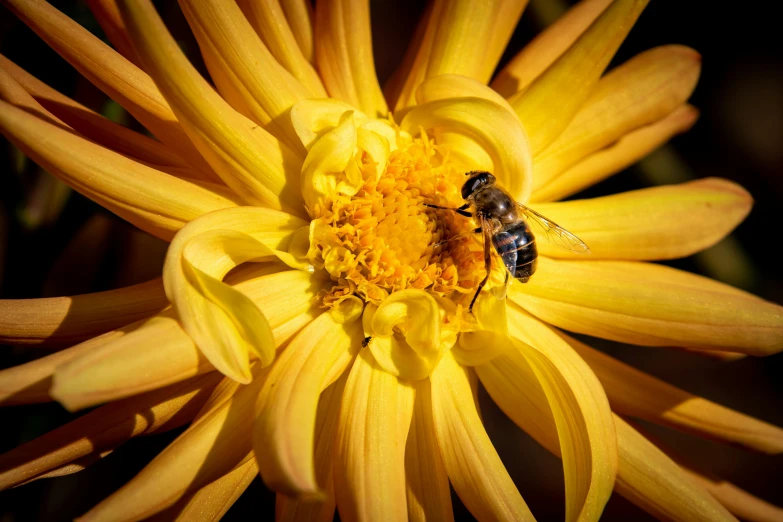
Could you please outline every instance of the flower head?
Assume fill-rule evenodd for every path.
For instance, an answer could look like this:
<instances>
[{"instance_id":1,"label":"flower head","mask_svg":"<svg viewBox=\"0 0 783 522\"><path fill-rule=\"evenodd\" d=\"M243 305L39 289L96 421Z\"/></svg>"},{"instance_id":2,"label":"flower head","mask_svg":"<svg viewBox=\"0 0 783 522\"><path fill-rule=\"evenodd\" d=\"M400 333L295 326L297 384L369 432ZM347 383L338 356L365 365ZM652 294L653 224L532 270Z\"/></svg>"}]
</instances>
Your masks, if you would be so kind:
<instances>
[{"instance_id":1,"label":"flower head","mask_svg":"<svg viewBox=\"0 0 783 522\"><path fill-rule=\"evenodd\" d=\"M477 520L533 520L533 516L502 463L482 424L476 397L478 382L513 421L564 461L567 520L597 520L614 489L657 517L687 520L731 520L734 506L713 483L698 481L617 414L634 416L774 454L783 450L783 431L663 383L590 348L562 330L645 346L674 346L719 353L764 355L783 350L782 308L712 280L648 262L687 256L720 240L746 216L751 197L733 182L711 179L587 200L554 203L618 171L693 123L697 112L686 103L699 75L699 54L680 45L655 48L604 74L612 57L647 3L642 0L585 0L536 39L487 85L525 2L436 1L431 5L399 70L382 92L374 73L367 3L351 0L318 0L312 19L304 2L180 0L215 87L190 65L148 0L96 0L90 4L118 52L102 44L42 0L8 0L11 9L82 73L135 116L157 140L99 121L89 126L67 109L75 106L3 58L0 62L0 128L9 140L67 184L147 232L170 241L161 282L82 297L85 315L59 321L57 335L89 340L0 374L0 388L8 404L57 400L71 410L106 403L72 423L5 455L0 484L6 486L65 472L135 436L189 423L189 427L128 484L87 513L84 520L135 520L151 516L219 518L258 473L277 494L277 519L351 520L452 519L449 483ZM590 246L589 255L558 248L538 234L538 271L524 284L509 278L495 238L505 230L462 197L466 171L490 171L510 197L568 228ZM0 335L10 342L38 342L55 337L45 324L60 301L0 302ZM754 510L765 507L743 491ZM526 223L521 213L504 225Z\"/></svg>"}]
</instances>

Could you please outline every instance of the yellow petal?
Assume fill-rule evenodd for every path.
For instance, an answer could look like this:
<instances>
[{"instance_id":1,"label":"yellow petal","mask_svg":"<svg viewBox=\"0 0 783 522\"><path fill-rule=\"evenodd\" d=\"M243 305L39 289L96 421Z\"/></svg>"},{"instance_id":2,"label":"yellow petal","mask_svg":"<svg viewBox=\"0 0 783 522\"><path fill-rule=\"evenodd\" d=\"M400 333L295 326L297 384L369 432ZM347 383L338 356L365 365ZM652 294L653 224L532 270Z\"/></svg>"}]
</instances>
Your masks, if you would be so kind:
<instances>
[{"instance_id":1,"label":"yellow petal","mask_svg":"<svg viewBox=\"0 0 783 522\"><path fill-rule=\"evenodd\" d=\"M446 353L430 378L432 409L435 431L443 460L451 483L464 504L478 520L534 520L533 516L511 480L484 429L474 404L472 391L465 369L459 365L450 353Z\"/></svg>"},{"instance_id":2,"label":"yellow petal","mask_svg":"<svg viewBox=\"0 0 783 522\"><path fill-rule=\"evenodd\" d=\"M275 522L332 522L334 518L336 505L334 488L333 467L334 462L333 455L334 439L343 391L348 377L348 372L344 372L340 378L322 392L319 399L315 425L315 449L314 454L316 481L320 484L323 495L322 500L318 501L297 500L284 494L277 494L275 508Z\"/></svg>"},{"instance_id":3,"label":"yellow petal","mask_svg":"<svg viewBox=\"0 0 783 522\"><path fill-rule=\"evenodd\" d=\"M243 106L251 112L245 116L260 124L273 135L297 151L299 144L287 114L295 103L313 95L281 65L269 51L235 2L216 2L201 0L183 0L180 5L202 49L208 49L215 60L206 64L211 68L216 65L233 81L235 89L242 95ZM264 74L257 74L260 69Z\"/></svg>"},{"instance_id":4,"label":"yellow petal","mask_svg":"<svg viewBox=\"0 0 783 522\"><path fill-rule=\"evenodd\" d=\"M547 184L534 191L530 201L551 201L561 199L590 186L632 165L666 142L675 135L687 131L695 122L698 117L698 111L692 106L682 105L667 116L651 124L632 131L621 138L614 144L590 155L550 180Z\"/></svg>"},{"instance_id":5,"label":"yellow petal","mask_svg":"<svg viewBox=\"0 0 783 522\"><path fill-rule=\"evenodd\" d=\"M512 306L508 306L510 333L523 343L515 342L515 346L525 358L545 393L556 424L564 467L566 498L566 520L597 520L612 493L617 467L617 442L612 415L607 398L598 379L587 364L552 329Z\"/></svg>"},{"instance_id":6,"label":"yellow petal","mask_svg":"<svg viewBox=\"0 0 783 522\"><path fill-rule=\"evenodd\" d=\"M190 223L179 232L170 245L164 266L164 284L166 292L185 330L206 357L218 370L240 382L249 383L249 353L255 353L264 367L270 364L274 356L275 344L271 327L262 313L247 295L223 282L223 278L230 270L247 261L273 255L295 267L300 264L290 253L277 251L287 247L291 234L307 224L291 215L258 207L239 207L225 212L214 212Z\"/></svg>"},{"instance_id":7,"label":"yellow petal","mask_svg":"<svg viewBox=\"0 0 783 522\"><path fill-rule=\"evenodd\" d=\"M405 444L413 412L414 387L381 369L376 363L368 350L361 350L350 371L342 399L334 448L334 470L335 490L340 517L347 522L362 520L407 520L405 467Z\"/></svg>"},{"instance_id":8,"label":"yellow petal","mask_svg":"<svg viewBox=\"0 0 783 522\"><path fill-rule=\"evenodd\" d=\"M340 324L327 313L320 316L301 331L290 343L275 363L257 401L255 420L253 426L253 442L261 475L267 485L275 491L304 499L318 497L321 493L316 478L316 473L313 449L315 443L316 413L321 392L340 376L361 347L362 334L360 323Z\"/></svg>"},{"instance_id":9,"label":"yellow petal","mask_svg":"<svg viewBox=\"0 0 783 522\"><path fill-rule=\"evenodd\" d=\"M585 157L613 143L629 132L654 122L664 117L686 101L694 89L699 76L701 56L689 47L674 45L655 48L640 54L613 70L599 81L595 89L562 133L534 159L534 189L545 186L552 179Z\"/></svg>"},{"instance_id":10,"label":"yellow petal","mask_svg":"<svg viewBox=\"0 0 783 522\"><path fill-rule=\"evenodd\" d=\"M415 31L409 42L407 50L402 61L384 85L383 90L386 99L393 108L393 112L398 114L406 108L414 105L416 90L426 76L426 65L437 28L436 23L429 23L437 5L438 9L444 4L440 2L428 2L418 21Z\"/></svg>"},{"instance_id":11,"label":"yellow petal","mask_svg":"<svg viewBox=\"0 0 783 522\"><path fill-rule=\"evenodd\" d=\"M420 83L428 78L446 74L459 74L486 83L491 75L513 30L526 2L517 0L505 1L479 2L468 0L439 0L434 3L427 19L427 27L420 29L421 38L414 39L411 49L404 65L405 80L395 107L397 111L414 105L414 95Z\"/></svg>"},{"instance_id":12,"label":"yellow petal","mask_svg":"<svg viewBox=\"0 0 783 522\"><path fill-rule=\"evenodd\" d=\"M688 256L711 246L725 237L748 215L753 202L751 196L741 187L729 181L716 178L709 178L677 185L656 187L627 192L593 199L533 205L534 209L575 234L590 247L589 259L640 260L670 259ZM562 258L585 259L586 255L574 253L547 242L537 242L540 253L551 257Z\"/></svg>"},{"instance_id":13,"label":"yellow petal","mask_svg":"<svg viewBox=\"0 0 783 522\"><path fill-rule=\"evenodd\" d=\"M574 43L571 47L525 89L509 99L530 138L531 149L534 155L538 154L562 132L592 92L599 78L646 5L648 0L615 0Z\"/></svg>"},{"instance_id":14,"label":"yellow petal","mask_svg":"<svg viewBox=\"0 0 783 522\"><path fill-rule=\"evenodd\" d=\"M406 446L405 463L405 470L407 482L407 502L409 519L413 522L438 521L450 522L454 520L448 477L438 445L432 414L432 407L428 381L420 381L413 384L416 388L413 418Z\"/></svg>"},{"instance_id":15,"label":"yellow petal","mask_svg":"<svg viewBox=\"0 0 783 522\"><path fill-rule=\"evenodd\" d=\"M228 105L213 89L188 61L149 2L130 2L124 0L118 3L131 38L148 71L172 107L187 133L222 180L248 203L302 214L301 199L298 188L300 160L296 153Z\"/></svg>"},{"instance_id":16,"label":"yellow petal","mask_svg":"<svg viewBox=\"0 0 783 522\"><path fill-rule=\"evenodd\" d=\"M164 239L170 239L184 224L209 211L234 206L233 202L212 191L145 166L84 139L13 106L0 101L0 130L24 152L40 165L76 190L147 232Z\"/></svg>"},{"instance_id":17,"label":"yellow petal","mask_svg":"<svg viewBox=\"0 0 783 522\"><path fill-rule=\"evenodd\" d=\"M0 344L22 344L71 345L149 316L165 308L167 304L161 281L157 279L148 282L119 289L69 297L45 298L38 299L0 300Z\"/></svg>"},{"instance_id":18,"label":"yellow petal","mask_svg":"<svg viewBox=\"0 0 783 522\"><path fill-rule=\"evenodd\" d=\"M452 353L457 361L463 366L474 366L484 364L512 347L511 340L509 336L505 299L500 299L488 292L484 292L476 301L473 312L479 327L473 331L463 331L459 337L459 343L452 348Z\"/></svg>"},{"instance_id":19,"label":"yellow petal","mask_svg":"<svg viewBox=\"0 0 783 522\"><path fill-rule=\"evenodd\" d=\"M440 127L467 135L481 145L492 159L494 166L493 172L500 184L520 202L525 202L529 198L532 182L531 156L525 131L513 115L502 106L482 98L468 97L433 101L416 107L407 114L400 125L401 129L417 136L421 128L428 129Z\"/></svg>"},{"instance_id":20,"label":"yellow petal","mask_svg":"<svg viewBox=\"0 0 783 522\"><path fill-rule=\"evenodd\" d=\"M338 126L346 113L352 111L354 121L361 123L366 121L367 117L351 105L339 100L329 98L325 99L304 100L296 104L291 111L291 120L300 140L308 151L318 139Z\"/></svg>"},{"instance_id":21,"label":"yellow petal","mask_svg":"<svg viewBox=\"0 0 783 522\"><path fill-rule=\"evenodd\" d=\"M201 408L220 379L215 372L144 394L100 407L44 435L0 455L0 490L15 486L94 453L112 450L133 437L173 429L191 421Z\"/></svg>"},{"instance_id":22,"label":"yellow petal","mask_svg":"<svg viewBox=\"0 0 783 522\"><path fill-rule=\"evenodd\" d=\"M239 465L232 470L203 487L193 494L184 497L172 507L147 520L151 522L166 522L174 520L178 522L216 522L220 520L257 476L258 472L254 459L248 457Z\"/></svg>"},{"instance_id":23,"label":"yellow petal","mask_svg":"<svg viewBox=\"0 0 783 522\"><path fill-rule=\"evenodd\" d=\"M508 97L525 88L542 73L573 44L576 39L586 30L613 0L582 0L572 7L569 11L540 33L516 55L497 75L491 83L491 87L504 97Z\"/></svg>"},{"instance_id":24,"label":"yellow petal","mask_svg":"<svg viewBox=\"0 0 783 522\"><path fill-rule=\"evenodd\" d=\"M242 386L225 379L218 386L194 422L127 484L88 512L81 520L88 521L140 520L171 506L187 493L197 490L229 472L242 462L251 450L251 432L248 420L252 415L255 400L265 380L265 371L256 369L254 379L248 386Z\"/></svg>"},{"instance_id":25,"label":"yellow petal","mask_svg":"<svg viewBox=\"0 0 783 522\"><path fill-rule=\"evenodd\" d=\"M527 284L514 285L509 294L512 300L534 315L556 326L572 331L623 342L648 346L680 346L745 353L762 356L783 350L783 308L736 289L700 276L663 266L643 263L600 261L562 261L541 257L537 271Z\"/></svg>"},{"instance_id":26,"label":"yellow petal","mask_svg":"<svg viewBox=\"0 0 783 522\"><path fill-rule=\"evenodd\" d=\"M177 382L197 374L211 371L215 368L203 357L170 309L150 319L128 327L125 335L111 339L108 343L57 368L51 395L67 407L73 410L132 395ZM313 280L310 274L298 271L286 271L238 283L236 288L245 293L254 301L272 326L277 347L282 345L322 311L313 306L313 299L324 283Z\"/></svg>"},{"instance_id":27,"label":"yellow petal","mask_svg":"<svg viewBox=\"0 0 783 522\"><path fill-rule=\"evenodd\" d=\"M57 52L91 82L122 106L154 134L201 172L209 174L211 170L185 133L165 100L150 77L79 25L43 0L14 0L7 5L29 26Z\"/></svg>"},{"instance_id":28,"label":"yellow petal","mask_svg":"<svg viewBox=\"0 0 783 522\"><path fill-rule=\"evenodd\" d=\"M320 74L330 96L348 102L371 116L385 116L389 111L377 80L372 50L369 4L368 0L323 0L316 5L315 12L316 21L315 26L315 50Z\"/></svg>"},{"instance_id":29,"label":"yellow petal","mask_svg":"<svg viewBox=\"0 0 783 522\"><path fill-rule=\"evenodd\" d=\"M700 522L734 520L724 508L702 488L694 484L673 461L616 415L613 415L618 445L618 464L615 490L659 519ZM559 448L557 430L543 390L537 381L533 371L520 352L510 351L486 365L475 368L482 382L492 398L505 413L521 428L552 453L559 456Z\"/></svg>"},{"instance_id":30,"label":"yellow petal","mask_svg":"<svg viewBox=\"0 0 783 522\"><path fill-rule=\"evenodd\" d=\"M312 144L302 167L301 184L306 207L312 215L318 215L339 194L350 196L355 195L364 183L360 175L352 175L352 173L359 173L355 158L357 150L357 131L353 114L349 112L344 114L339 125L326 133Z\"/></svg>"},{"instance_id":31,"label":"yellow petal","mask_svg":"<svg viewBox=\"0 0 783 522\"><path fill-rule=\"evenodd\" d=\"M686 468L682 468L682 471L698 484L705 489L732 513L742 520L753 522L778 522L783 520L783 509L759 498L725 480L706 476Z\"/></svg>"},{"instance_id":32,"label":"yellow petal","mask_svg":"<svg viewBox=\"0 0 783 522\"><path fill-rule=\"evenodd\" d=\"M136 54L130 41L115 0L86 0L90 10L106 36L116 50L135 65L141 68L141 61Z\"/></svg>"},{"instance_id":33,"label":"yellow petal","mask_svg":"<svg viewBox=\"0 0 783 522\"><path fill-rule=\"evenodd\" d=\"M179 168L177 172L186 173L187 177L208 180L212 178L196 170L167 146L154 139L133 131L108 119L51 88L0 54L0 66L26 91L46 109L75 130L92 141L151 166L166 166Z\"/></svg>"},{"instance_id":34,"label":"yellow petal","mask_svg":"<svg viewBox=\"0 0 783 522\"><path fill-rule=\"evenodd\" d=\"M286 19L286 15L283 8L278 1L265 1L239 0L239 5L248 20L276 60L287 70L308 90L310 97L319 98L326 98L327 94L322 82L310 61L299 46L294 32ZM288 2L295 5L297 2Z\"/></svg>"},{"instance_id":35,"label":"yellow petal","mask_svg":"<svg viewBox=\"0 0 783 522\"><path fill-rule=\"evenodd\" d=\"M53 124L65 129L69 129L68 125L44 108L14 80L12 76L6 71L4 67L0 66L0 99Z\"/></svg>"},{"instance_id":36,"label":"yellow petal","mask_svg":"<svg viewBox=\"0 0 783 522\"><path fill-rule=\"evenodd\" d=\"M285 14L286 19L303 54L309 62L314 63L315 61L313 27L313 9L311 3L305 0L278 0Z\"/></svg>"},{"instance_id":37,"label":"yellow petal","mask_svg":"<svg viewBox=\"0 0 783 522\"><path fill-rule=\"evenodd\" d=\"M783 429L764 422L685 391L638 370L600 352L564 334L560 334L579 354L592 369L600 380L615 412L670 426L694 434L734 445L740 445L771 454L783 453Z\"/></svg>"}]
</instances>

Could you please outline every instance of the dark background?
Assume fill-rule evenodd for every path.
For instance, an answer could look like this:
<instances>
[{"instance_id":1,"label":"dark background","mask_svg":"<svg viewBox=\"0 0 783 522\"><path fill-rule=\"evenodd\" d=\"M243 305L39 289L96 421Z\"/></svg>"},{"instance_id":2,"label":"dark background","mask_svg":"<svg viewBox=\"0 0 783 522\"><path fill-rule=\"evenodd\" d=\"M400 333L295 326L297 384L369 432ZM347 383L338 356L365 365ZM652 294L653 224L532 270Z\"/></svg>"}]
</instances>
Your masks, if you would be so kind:
<instances>
[{"instance_id":1,"label":"dark background","mask_svg":"<svg viewBox=\"0 0 783 522\"><path fill-rule=\"evenodd\" d=\"M590 197L707 176L725 177L745 186L757 202L748 219L727 240L699 255L670 264L733 284L777 303L783 302L783 284L779 276L780 208L783 196L783 63L779 25L771 2L749 1L725 7L716 3L653 0L618 53L617 64L650 47L673 43L691 46L703 55L702 77L690 102L702 111L696 127L644 161L576 197ZM27 298L76 294L119 287L159 277L166 244L137 231L82 196L68 191L3 141L0 145L0 298ZM727 363L683 353L586 339L590 344L680 387L777 425L783 425L782 355ZM177 432L133 440L85 471L62 478L38 481L0 494L0 522L20 520L66 520L78 516L126 482L176 436ZM482 391L482 406L486 427L505 464L537 519L543 521L564 519L561 463L514 426ZM0 51L43 81L92 108L138 129L138 124L88 82L4 8L0 6ZM693 461L701 470L716 474L775 504L783 504L779 483L783 457L761 455L684 435L669 429L645 424L646 428ZM400 60L425 3L372 0L371 4L376 65L381 81L388 77ZM0 409L0 451L8 450L73 418L57 404ZM526 10L503 59L504 64L558 11L557 2L539 0ZM273 496L257 479L228 513L225 520L265 519L273 517ZM189 54L198 62L196 45L175 2L157 2L167 24ZM606 507L604 520L645 520L652 519L616 494ZM52 2L95 34L103 35L82 1ZM0 347L0 369L21 363L43 352L38 348ZM456 519L472 520L455 496Z\"/></svg>"}]
</instances>

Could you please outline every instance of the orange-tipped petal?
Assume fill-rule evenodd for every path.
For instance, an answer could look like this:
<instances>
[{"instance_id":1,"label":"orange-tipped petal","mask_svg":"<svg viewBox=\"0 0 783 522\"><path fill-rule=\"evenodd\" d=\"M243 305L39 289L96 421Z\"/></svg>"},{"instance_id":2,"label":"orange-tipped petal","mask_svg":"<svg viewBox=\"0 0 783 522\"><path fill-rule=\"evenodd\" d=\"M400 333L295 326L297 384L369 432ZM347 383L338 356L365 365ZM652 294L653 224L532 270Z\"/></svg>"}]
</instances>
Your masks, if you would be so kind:
<instances>
[{"instance_id":1,"label":"orange-tipped petal","mask_svg":"<svg viewBox=\"0 0 783 522\"><path fill-rule=\"evenodd\" d=\"M340 517L348 522L364 520L407 521L405 466L405 444L413 412L414 389L411 385L384 371L375 362L369 350L361 350L350 371L343 395L334 447L334 472L335 490Z\"/></svg>"},{"instance_id":2,"label":"orange-tipped petal","mask_svg":"<svg viewBox=\"0 0 783 522\"><path fill-rule=\"evenodd\" d=\"M286 18L286 13L278 1L239 0L238 4L250 23L269 50L279 63L284 67L309 91L310 97L319 98L326 98L327 94L323 84L315 69L309 59L298 45L294 31Z\"/></svg>"},{"instance_id":3,"label":"orange-tipped petal","mask_svg":"<svg viewBox=\"0 0 783 522\"><path fill-rule=\"evenodd\" d=\"M677 134L684 132L691 128L698 118L699 113L693 106L682 105L665 117L649 125L641 127L625 135L614 144L590 155L550 180L547 184L534 191L531 196L531 202L552 201L562 199L590 186L630 166L643 158Z\"/></svg>"},{"instance_id":4,"label":"orange-tipped petal","mask_svg":"<svg viewBox=\"0 0 783 522\"><path fill-rule=\"evenodd\" d=\"M615 0L574 43L570 48L526 88L509 99L531 139L531 149L534 155L538 154L563 131L592 92L599 78L649 0Z\"/></svg>"},{"instance_id":5,"label":"orange-tipped petal","mask_svg":"<svg viewBox=\"0 0 783 522\"><path fill-rule=\"evenodd\" d=\"M170 167L177 168L176 172L186 174L184 177L208 180L212 179L192 167L165 144L129 129L110 120L62 94L45 84L0 54L0 66L26 91L47 110L75 130L92 141L151 166Z\"/></svg>"},{"instance_id":6,"label":"orange-tipped petal","mask_svg":"<svg viewBox=\"0 0 783 522\"><path fill-rule=\"evenodd\" d=\"M535 177L533 190L542 187L565 170L591 154L615 142L626 134L642 126L650 124L664 117L686 101L694 89L699 76L701 59L698 53L686 46L670 45L652 49L640 54L613 70L599 81L593 92L570 123L556 139L534 158Z\"/></svg>"},{"instance_id":7,"label":"orange-tipped petal","mask_svg":"<svg viewBox=\"0 0 783 522\"><path fill-rule=\"evenodd\" d=\"M491 83L491 87L504 97L508 97L525 88L569 48L574 42L594 21L613 0L582 0L538 35L517 54L498 74Z\"/></svg>"},{"instance_id":8,"label":"orange-tipped petal","mask_svg":"<svg viewBox=\"0 0 783 522\"><path fill-rule=\"evenodd\" d=\"M600 352L568 336L560 334L590 366L599 378L615 412L670 426L694 434L734 445L740 445L770 454L783 453L783 429L759 420L685 391L638 370Z\"/></svg>"},{"instance_id":9,"label":"orange-tipped petal","mask_svg":"<svg viewBox=\"0 0 783 522\"><path fill-rule=\"evenodd\" d=\"M535 520L512 481L485 431L475 406L471 387L466 369L460 366L448 351L430 378L431 384L430 389L434 427L442 457L452 485L467 508L478 520Z\"/></svg>"},{"instance_id":10,"label":"orange-tipped petal","mask_svg":"<svg viewBox=\"0 0 783 522\"><path fill-rule=\"evenodd\" d=\"M438 444L432 413L432 407L428 381L419 381L414 383L417 390L415 396L414 413L406 446L405 467L407 483L407 503L409 520L413 522L422 522L434 520L448 522L454 520L448 477Z\"/></svg>"},{"instance_id":11,"label":"orange-tipped petal","mask_svg":"<svg viewBox=\"0 0 783 522\"><path fill-rule=\"evenodd\" d=\"M320 74L331 97L337 98L353 105L372 117L384 116L389 112L376 75L371 41L369 0L322 0L316 4L315 49Z\"/></svg>"},{"instance_id":12,"label":"orange-tipped petal","mask_svg":"<svg viewBox=\"0 0 783 522\"><path fill-rule=\"evenodd\" d=\"M749 213L754 200L742 187L732 182L716 178L707 178L677 185L648 188L594 199L532 205L534 209L575 234L590 247L589 256L569 251L544 241L537 243L540 253L554 258L630 260L654 260L684 257L708 248L728 235Z\"/></svg>"},{"instance_id":13,"label":"orange-tipped petal","mask_svg":"<svg viewBox=\"0 0 783 522\"><path fill-rule=\"evenodd\" d=\"M147 232L164 239L170 239L184 224L209 211L235 206L233 202L215 192L148 167L95 144L4 102L0 102L0 130L24 152L40 165L76 190Z\"/></svg>"},{"instance_id":14,"label":"orange-tipped petal","mask_svg":"<svg viewBox=\"0 0 783 522\"><path fill-rule=\"evenodd\" d=\"M200 353L191 339L183 329L172 310L168 310L142 323L137 323L124 335L57 368L51 394L69 409L74 410L154 389L209 371L214 368ZM245 293L260 307L272 327L277 346L281 346L321 311L313 307L313 300L323 283L314 280L310 274L297 271L285 271L236 284L236 288Z\"/></svg>"},{"instance_id":15,"label":"orange-tipped petal","mask_svg":"<svg viewBox=\"0 0 783 522\"><path fill-rule=\"evenodd\" d=\"M222 180L248 203L303 214L298 180L301 162L297 154L243 115L235 111L207 82L188 61L149 1L122 1L118 3L135 48L141 57L146 68L172 107L187 133Z\"/></svg>"},{"instance_id":16,"label":"orange-tipped petal","mask_svg":"<svg viewBox=\"0 0 783 522\"><path fill-rule=\"evenodd\" d=\"M343 391L348 377L348 372L344 372L340 378L321 393L319 401L315 425L315 447L314 456L316 480L320 486L322 493L321 499L317 501L310 499L298 500L283 494L277 494L275 508L275 522L295 522L299 521L316 522L333 522L336 506L333 471L334 461L333 454L334 440Z\"/></svg>"},{"instance_id":17,"label":"orange-tipped petal","mask_svg":"<svg viewBox=\"0 0 783 522\"><path fill-rule=\"evenodd\" d=\"M551 259L541 256L536 274L525 285L517 284L508 292L512 300L534 315L556 326L572 331L623 342L648 346L681 346L744 353L760 356L775 353L783 349L783 307L707 278L664 266L646 263L603 261L565 261Z\"/></svg>"},{"instance_id":18,"label":"orange-tipped petal","mask_svg":"<svg viewBox=\"0 0 783 522\"><path fill-rule=\"evenodd\" d=\"M618 446L618 465L615 490L659 519L689 522L732 521L733 517L706 491L692 482L673 461L616 415L614 415ZM482 382L492 398L505 413L521 428L552 453L559 456L559 445L556 427L543 390L536 380L533 370L518 351L510 351L487 364L475 368Z\"/></svg>"},{"instance_id":19,"label":"orange-tipped petal","mask_svg":"<svg viewBox=\"0 0 783 522\"><path fill-rule=\"evenodd\" d=\"M66 297L11 300L0 300L0 344L36 344L55 345L74 344L95 336L134 322L158 312L167 306L167 302L161 281L157 279L145 283L109 291Z\"/></svg>"},{"instance_id":20,"label":"orange-tipped petal","mask_svg":"<svg viewBox=\"0 0 783 522\"><path fill-rule=\"evenodd\" d=\"M316 466L313 450L315 444L316 420L320 394L343 372L360 348L362 338L361 323L339 324L330 313L325 313L304 328L289 344L275 363L257 401L253 443L262 477L267 485L278 492L305 499L321 495L320 485L316 482Z\"/></svg>"},{"instance_id":21,"label":"orange-tipped petal","mask_svg":"<svg viewBox=\"0 0 783 522\"><path fill-rule=\"evenodd\" d=\"M135 65L141 68L141 60L136 54L129 37L115 0L86 0L90 10L106 36L116 50Z\"/></svg>"},{"instance_id":22,"label":"orange-tipped petal","mask_svg":"<svg viewBox=\"0 0 783 522\"><path fill-rule=\"evenodd\" d=\"M66 60L91 82L122 106L154 134L200 171L209 176L211 170L185 133L167 103L149 76L86 30L43 0L9 0L8 4L12 11L18 16Z\"/></svg>"},{"instance_id":23,"label":"orange-tipped petal","mask_svg":"<svg viewBox=\"0 0 783 522\"><path fill-rule=\"evenodd\" d=\"M18 447L0 456L0 490L12 487L71 463L88 455L112 450L132 437L173 429L191 421L201 408L220 379L219 373L214 372L190 380L98 408L44 435Z\"/></svg>"},{"instance_id":24,"label":"orange-tipped petal","mask_svg":"<svg viewBox=\"0 0 783 522\"><path fill-rule=\"evenodd\" d=\"M68 125L47 110L19 85L1 64L0 66L0 99L51 123L67 130L69 129Z\"/></svg>"},{"instance_id":25,"label":"orange-tipped petal","mask_svg":"<svg viewBox=\"0 0 783 522\"><path fill-rule=\"evenodd\" d=\"M264 127L269 132L294 150L300 149L300 143L291 125L288 112L295 103L313 95L281 65L269 51L235 2L216 2L204 0L181 0L180 4L202 50L207 50L213 59L206 64L212 71L216 65L232 83L234 90L242 96L243 105L249 112L246 116ZM260 69L264 74L257 74Z\"/></svg>"},{"instance_id":26,"label":"orange-tipped petal","mask_svg":"<svg viewBox=\"0 0 783 522\"><path fill-rule=\"evenodd\" d=\"M81 518L84 522L141 520L163 510L177 502L186 494L205 486L229 472L244 461L251 451L251 429L247 420L251 417L255 400L265 379L265 371L256 369L253 381L246 387L225 379L219 384L193 423L126 485L96 506Z\"/></svg>"}]
</instances>

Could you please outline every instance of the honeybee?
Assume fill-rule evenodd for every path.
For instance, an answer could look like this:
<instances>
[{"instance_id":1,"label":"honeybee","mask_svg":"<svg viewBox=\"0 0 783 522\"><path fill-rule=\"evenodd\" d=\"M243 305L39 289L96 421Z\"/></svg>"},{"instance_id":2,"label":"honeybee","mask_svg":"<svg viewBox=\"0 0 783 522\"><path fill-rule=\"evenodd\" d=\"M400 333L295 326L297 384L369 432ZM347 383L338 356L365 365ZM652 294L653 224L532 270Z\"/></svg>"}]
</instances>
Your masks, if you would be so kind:
<instances>
[{"instance_id":1,"label":"honeybee","mask_svg":"<svg viewBox=\"0 0 783 522\"><path fill-rule=\"evenodd\" d=\"M506 269L506 286L510 276L523 283L527 282L536 270L538 254L535 237L529 225L533 224L547 240L569 250L582 253L590 252L588 246L576 236L540 214L516 201L502 188L496 184L496 179L491 173L483 171L472 171L465 174L470 178L462 185L461 194L466 203L457 209L424 204L432 208L451 210L466 217L475 217L480 225L473 232L482 234L483 240L486 275L477 288L469 307L471 313L478 296L490 277L492 248L500 256Z\"/></svg>"}]
</instances>

